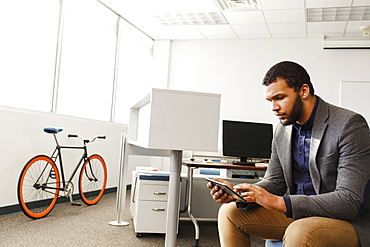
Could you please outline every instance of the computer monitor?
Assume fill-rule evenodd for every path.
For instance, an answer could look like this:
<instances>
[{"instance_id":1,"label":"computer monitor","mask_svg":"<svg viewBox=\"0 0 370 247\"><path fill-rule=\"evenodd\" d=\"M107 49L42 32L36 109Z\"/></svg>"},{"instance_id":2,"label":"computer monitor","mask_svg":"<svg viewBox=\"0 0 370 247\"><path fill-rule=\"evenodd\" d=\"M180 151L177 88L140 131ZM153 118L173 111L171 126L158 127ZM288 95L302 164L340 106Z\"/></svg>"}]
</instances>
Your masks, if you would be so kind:
<instances>
[{"instance_id":1,"label":"computer monitor","mask_svg":"<svg viewBox=\"0 0 370 247\"><path fill-rule=\"evenodd\" d=\"M239 164L250 165L254 165L253 158L270 158L271 152L271 147L273 135L273 125L265 123L245 122L237 121L223 120L223 155L226 156L238 157L240 160L233 163Z\"/></svg>"}]
</instances>

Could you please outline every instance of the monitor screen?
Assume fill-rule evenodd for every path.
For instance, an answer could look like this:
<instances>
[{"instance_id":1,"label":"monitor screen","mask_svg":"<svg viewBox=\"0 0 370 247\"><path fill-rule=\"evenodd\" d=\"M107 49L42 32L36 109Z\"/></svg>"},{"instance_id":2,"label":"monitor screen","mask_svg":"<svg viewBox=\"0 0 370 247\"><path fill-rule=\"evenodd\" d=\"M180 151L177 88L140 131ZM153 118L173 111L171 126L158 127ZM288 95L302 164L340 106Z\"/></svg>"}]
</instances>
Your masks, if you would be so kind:
<instances>
[{"instance_id":1,"label":"monitor screen","mask_svg":"<svg viewBox=\"0 0 370 247\"><path fill-rule=\"evenodd\" d=\"M253 163L252 158L270 158L271 152L271 147L273 135L273 124L262 123L246 122L237 121L223 120L223 156L231 156L240 158L240 163Z\"/></svg>"}]
</instances>

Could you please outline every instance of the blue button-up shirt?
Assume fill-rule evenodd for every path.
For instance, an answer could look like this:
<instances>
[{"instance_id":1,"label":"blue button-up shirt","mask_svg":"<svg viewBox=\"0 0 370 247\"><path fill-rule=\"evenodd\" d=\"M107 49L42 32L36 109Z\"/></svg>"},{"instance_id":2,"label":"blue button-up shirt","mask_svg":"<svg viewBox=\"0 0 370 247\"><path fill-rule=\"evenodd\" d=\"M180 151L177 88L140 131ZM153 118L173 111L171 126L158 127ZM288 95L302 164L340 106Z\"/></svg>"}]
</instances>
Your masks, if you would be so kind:
<instances>
[{"instance_id":1,"label":"blue button-up shirt","mask_svg":"<svg viewBox=\"0 0 370 247\"><path fill-rule=\"evenodd\" d=\"M301 126L295 123L293 127L292 140L292 153L293 175L293 180L296 186L296 191L292 192L295 194L302 195L311 195L315 194L310 174L309 165L309 159L311 139L312 131L313 119L309 118L311 119Z\"/></svg>"}]
</instances>

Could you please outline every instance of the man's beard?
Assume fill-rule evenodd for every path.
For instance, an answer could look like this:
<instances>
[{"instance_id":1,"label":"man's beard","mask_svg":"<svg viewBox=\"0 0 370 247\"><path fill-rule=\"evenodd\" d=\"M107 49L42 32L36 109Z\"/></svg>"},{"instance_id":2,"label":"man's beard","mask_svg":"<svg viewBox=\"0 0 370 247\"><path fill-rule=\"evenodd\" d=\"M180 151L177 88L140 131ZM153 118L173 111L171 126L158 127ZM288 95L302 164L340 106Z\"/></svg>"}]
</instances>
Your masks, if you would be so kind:
<instances>
[{"instance_id":1,"label":"man's beard","mask_svg":"<svg viewBox=\"0 0 370 247\"><path fill-rule=\"evenodd\" d=\"M303 103L299 94L296 95L296 99L294 103L293 108L291 112L288 116L285 122L281 121L281 123L285 126L290 125L296 122L300 116L302 110L303 104Z\"/></svg>"}]
</instances>

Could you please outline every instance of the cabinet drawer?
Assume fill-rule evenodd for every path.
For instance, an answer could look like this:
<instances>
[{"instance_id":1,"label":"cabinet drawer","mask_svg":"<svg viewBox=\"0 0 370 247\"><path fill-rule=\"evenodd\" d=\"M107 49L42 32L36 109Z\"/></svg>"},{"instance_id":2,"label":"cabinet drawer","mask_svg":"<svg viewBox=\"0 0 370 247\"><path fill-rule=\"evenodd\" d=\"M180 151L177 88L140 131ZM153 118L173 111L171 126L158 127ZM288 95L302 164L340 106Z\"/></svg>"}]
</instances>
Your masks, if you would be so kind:
<instances>
[{"instance_id":1,"label":"cabinet drawer","mask_svg":"<svg viewBox=\"0 0 370 247\"><path fill-rule=\"evenodd\" d=\"M134 225L136 233L165 233L166 231L167 204L167 202L149 201L140 201L137 205L136 216L138 216L134 218Z\"/></svg>"},{"instance_id":2,"label":"cabinet drawer","mask_svg":"<svg viewBox=\"0 0 370 247\"><path fill-rule=\"evenodd\" d=\"M138 200L146 200L163 201L167 201L168 199L168 186L166 185L150 185L140 184L138 187Z\"/></svg>"}]
</instances>

